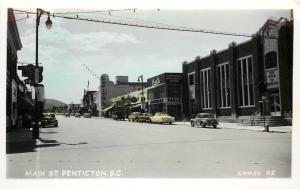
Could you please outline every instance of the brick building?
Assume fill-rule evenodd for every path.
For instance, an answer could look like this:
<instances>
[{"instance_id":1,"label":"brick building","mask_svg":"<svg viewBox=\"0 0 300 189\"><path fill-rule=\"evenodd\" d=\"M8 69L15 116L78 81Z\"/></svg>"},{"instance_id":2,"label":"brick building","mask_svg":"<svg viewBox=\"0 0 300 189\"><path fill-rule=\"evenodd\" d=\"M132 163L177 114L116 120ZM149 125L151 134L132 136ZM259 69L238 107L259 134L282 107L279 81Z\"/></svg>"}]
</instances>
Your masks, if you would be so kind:
<instances>
[{"instance_id":1,"label":"brick building","mask_svg":"<svg viewBox=\"0 0 300 189\"><path fill-rule=\"evenodd\" d=\"M262 107L262 98L265 105L265 115L276 116L281 116L285 118L292 118L292 87L293 53L293 21L282 19L277 21L269 19L255 35L249 40L239 44L231 43L228 48L218 52L214 49L207 57L198 57L193 61L188 63L184 62L182 67L183 75L183 91L189 91L183 94L183 112L185 116L191 117L200 112L209 112L214 113L217 117L232 118L234 119L252 116L261 116L263 112Z\"/></svg>"}]
</instances>

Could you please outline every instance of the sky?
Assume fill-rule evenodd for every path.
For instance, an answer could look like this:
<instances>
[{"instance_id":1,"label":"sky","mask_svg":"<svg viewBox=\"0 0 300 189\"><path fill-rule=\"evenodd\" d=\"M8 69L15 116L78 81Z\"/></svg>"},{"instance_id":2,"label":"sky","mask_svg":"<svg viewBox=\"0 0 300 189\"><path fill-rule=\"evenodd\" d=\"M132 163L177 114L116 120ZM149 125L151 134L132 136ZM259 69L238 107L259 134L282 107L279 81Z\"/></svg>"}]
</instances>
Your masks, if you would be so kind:
<instances>
[{"instance_id":1,"label":"sky","mask_svg":"<svg viewBox=\"0 0 300 189\"><path fill-rule=\"evenodd\" d=\"M159 30L133 27L64 19L56 17L51 19L53 24L49 31L44 24L47 16L43 15L39 28L39 61L44 68L43 77L43 83L45 87L45 97L60 100L66 103L79 103L88 84L90 90L97 90L99 85L99 79L93 76L82 64L87 65L96 75L107 74L113 82L118 74L129 76L129 81L136 82L139 75L143 74L145 79L167 72L181 72L183 61L192 62L197 56L204 57L210 54L213 49L219 50L226 49L232 41L239 43L251 39L247 37L240 37L187 32ZM136 9L136 11L122 11L107 13L99 13L79 14L79 17L92 18L107 20L154 25L158 23L168 24L168 26L179 26L216 31L251 34L255 34L268 18L290 17L290 10L178 10ZM19 62L35 63L35 16L29 15L29 18L17 22L23 48L18 52ZM77 9L69 10L53 9L51 13L74 11L80 11ZM16 19L26 18L26 15L16 15Z\"/></svg>"}]
</instances>

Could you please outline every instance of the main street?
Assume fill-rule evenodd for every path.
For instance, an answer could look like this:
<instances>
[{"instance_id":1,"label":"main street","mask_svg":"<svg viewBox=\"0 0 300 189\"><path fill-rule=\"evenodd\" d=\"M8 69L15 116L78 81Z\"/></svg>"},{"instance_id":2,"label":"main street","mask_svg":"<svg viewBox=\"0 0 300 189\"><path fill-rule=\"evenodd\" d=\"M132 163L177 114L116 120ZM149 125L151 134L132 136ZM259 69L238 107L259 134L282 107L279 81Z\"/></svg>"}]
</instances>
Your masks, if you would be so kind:
<instances>
[{"instance_id":1,"label":"main street","mask_svg":"<svg viewBox=\"0 0 300 189\"><path fill-rule=\"evenodd\" d=\"M41 128L40 139L31 151L7 154L7 178L51 178L62 177L66 178L93 177L108 178L112 177L125 178L147 177L180 178L230 178L287 177L291 177L291 133L274 132L270 133L263 132L222 128L222 123L220 129L204 128L192 128L187 124L161 125L157 124L131 123L127 121L117 121L109 119L93 118L80 118L57 116L59 128Z\"/></svg>"}]
</instances>

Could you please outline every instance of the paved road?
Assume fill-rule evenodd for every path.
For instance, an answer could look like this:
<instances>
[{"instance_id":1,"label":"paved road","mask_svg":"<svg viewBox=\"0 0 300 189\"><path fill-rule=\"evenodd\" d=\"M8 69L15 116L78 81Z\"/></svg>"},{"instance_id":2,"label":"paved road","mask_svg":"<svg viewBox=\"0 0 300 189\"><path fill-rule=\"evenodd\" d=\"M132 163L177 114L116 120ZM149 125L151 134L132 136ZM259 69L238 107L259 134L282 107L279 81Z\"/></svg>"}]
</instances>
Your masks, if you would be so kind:
<instances>
[{"instance_id":1,"label":"paved road","mask_svg":"<svg viewBox=\"0 0 300 189\"><path fill-rule=\"evenodd\" d=\"M59 128L42 128L41 133L41 138L30 152L7 154L7 177L26 178L62 177L66 178L89 177L99 177L103 178L114 177L150 177L155 178L159 177L168 178L226 178L233 177L237 178L278 177L291 177L291 133L269 133L254 131L221 128L217 129L207 128L193 128L186 125L167 125L132 123L125 121L116 121L108 119L92 118L65 118L58 115Z\"/></svg>"}]
</instances>

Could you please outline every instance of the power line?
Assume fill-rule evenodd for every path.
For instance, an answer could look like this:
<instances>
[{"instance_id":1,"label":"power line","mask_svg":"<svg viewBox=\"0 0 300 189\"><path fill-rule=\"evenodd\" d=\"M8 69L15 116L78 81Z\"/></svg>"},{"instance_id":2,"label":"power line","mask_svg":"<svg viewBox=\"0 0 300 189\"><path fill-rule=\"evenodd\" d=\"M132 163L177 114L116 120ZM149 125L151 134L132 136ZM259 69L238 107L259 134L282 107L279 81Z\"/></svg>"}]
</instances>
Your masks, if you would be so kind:
<instances>
[{"instance_id":1,"label":"power line","mask_svg":"<svg viewBox=\"0 0 300 189\"><path fill-rule=\"evenodd\" d=\"M136 8L132 8L128 9L116 9L108 10L92 11L78 11L74 12L76 11L72 12L61 12L55 13L55 15L60 14L78 14L93 13L100 13L109 12L107 13L113 12L128 11L134 11L135 13Z\"/></svg>"},{"instance_id":2,"label":"power line","mask_svg":"<svg viewBox=\"0 0 300 189\"><path fill-rule=\"evenodd\" d=\"M237 36L248 37L252 37L252 35L248 34L237 33L227 32L223 32L208 30L199 29L187 28L172 27L160 26L156 26L141 24L137 24L122 22L118 22L103 20L93 19L89 18L71 17L55 15L55 17L57 17L74 20L78 20L92 22L104 23L108 24L119 25L137 27L144 28L157 29L161 30L180 31L193 32L202 33L206 33L224 35Z\"/></svg>"},{"instance_id":3,"label":"power line","mask_svg":"<svg viewBox=\"0 0 300 189\"><path fill-rule=\"evenodd\" d=\"M76 20L92 22L103 23L117 25L129 26L134 27L145 28L162 30L177 31L193 32L200 33L204 33L215 34L231 36L249 37L253 37L252 36L251 34L247 34L228 32L224 32L208 30L199 29L182 27L178 26L175 27L157 26L142 24L136 24L124 22L109 21L105 20L101 20L89 18L83 18L78 16L74 17L65 16L61 15L57 15L56 13L52 13L51 16L56 17L68 19L72 20ZM19 10L15 10L15 11L25 13L31 14L35 14L35 13L28 11Z\"/></svg>"},{"instance_id":4,"label":"power line","mask_svg":"<svg viewBox=\"0 0 300 189\"><path fill-rule=\"evenodd\" d=\"M87 65L83 64L82 63L83 68L84 66L85 68L88 72L91 72L89 73L95 77L100 80L100 77L91 70Z\"/></svg>"},{"instance_id":5,"label":"power line","mask_svg":"<svg viewBox=\"0 0 300 189\"><path fill-rule=\"evenodd\" d=\"M199 29L186 27L174 26L170 27L164 26L158 26L142 24L138 24L123 22L119 22L113 21L103 20L88 18L83 18L78 16L74 17L65 16L61 15L57 15L56 13L51 13L53 14L49 14L53 17L56 17L68 19L73 20L87 21L89 22L102 23L109 24L126 26L143 28L154 29L162 30L177 31L189 32L200 33L204 33L222 35L230 36L245 37L251 37L254 35L250 34L239 33L229 32L225 32L209 30ZM35 14L35 13L27 11L19 10L14 10L16 11L29 14ZM274 39L278 39L274 36L264 36L265 38ZM162 23L161 23L159 24L164 24ZM166 24L165 24L163 25L168 25Z\"/></svg>"}]
</instances>

